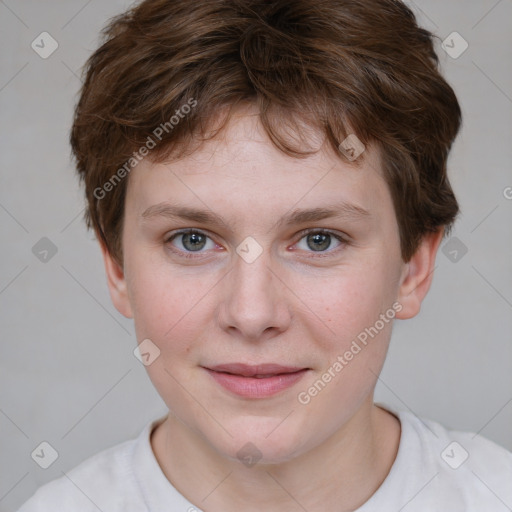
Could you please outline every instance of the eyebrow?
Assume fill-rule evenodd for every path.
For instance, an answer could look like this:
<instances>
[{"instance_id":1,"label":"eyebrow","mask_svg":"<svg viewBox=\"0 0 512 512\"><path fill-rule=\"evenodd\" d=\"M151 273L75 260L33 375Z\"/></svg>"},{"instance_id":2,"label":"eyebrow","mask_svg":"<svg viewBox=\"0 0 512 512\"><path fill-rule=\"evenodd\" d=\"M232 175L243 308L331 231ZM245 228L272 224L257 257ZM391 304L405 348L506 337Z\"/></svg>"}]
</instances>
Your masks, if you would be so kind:
<instances>
[{"instance_id":1,"label":"eyebrow","mask_svg":"<svg viewBox=\"0 0 512 512\"><path fill-rule=\"evenodd\" d=\"M279 219L277 223L277 227L288 226L323 220L329 218L345 218L351 220L362 220L372 218L371 212L357 205L345 202L342 202L336 205L330 205L327 207L320 207L308 209L297 209ZM219 215L209 210L203 210L185 206L176 205L166 202L162 202L149 207L141 214L142 220L148 220L156 217L160 217L172 219L182 219L215 226L220 226L228 230L231 229L228 223Z\"/></svg>"}]
</instances>

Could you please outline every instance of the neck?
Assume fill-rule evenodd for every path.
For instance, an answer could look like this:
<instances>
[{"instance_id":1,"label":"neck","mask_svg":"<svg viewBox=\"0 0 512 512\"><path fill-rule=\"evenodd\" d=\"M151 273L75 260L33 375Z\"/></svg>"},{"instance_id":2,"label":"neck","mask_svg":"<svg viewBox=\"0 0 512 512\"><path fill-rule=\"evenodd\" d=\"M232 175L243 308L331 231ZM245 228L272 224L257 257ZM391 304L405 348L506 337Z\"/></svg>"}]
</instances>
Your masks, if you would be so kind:
<instances>
[{"instance_id":1,"label":"neck","mask_svg":"<svg viewBox=\"0 0 512 512\"><path fill-rule=\"evenodd\" d=\"M373 397L369 397L350 421L320 445L297 457L279 464L259 464L249 467L221 455L200 436L170 414L153 432L151 442L157 460L165 475L175 488L192 503L209 512L259 511L263 510L284 512L302 510L327 510L348 511L356 509L369 499L385 479L396 457L400 436L400 423L396 417L373 404Z\"/></svg>"}]
</instances>

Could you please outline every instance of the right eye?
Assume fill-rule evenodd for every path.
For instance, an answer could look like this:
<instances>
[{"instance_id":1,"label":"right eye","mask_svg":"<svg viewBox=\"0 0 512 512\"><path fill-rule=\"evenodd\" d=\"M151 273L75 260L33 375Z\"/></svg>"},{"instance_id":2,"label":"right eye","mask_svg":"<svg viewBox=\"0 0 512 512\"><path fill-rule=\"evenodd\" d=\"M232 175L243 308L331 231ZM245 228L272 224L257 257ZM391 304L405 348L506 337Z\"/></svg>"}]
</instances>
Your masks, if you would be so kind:
<instances>
[{"instance_id":1,"label":"right eye","mask_svg":"<svg viewBox=\"0 0 512 512\"><path fill-rule=\"evenodd\" d=\"M201 254L203 249L208 245L208 241L210 241L210 249L214 248L218 245L212 241L210 237L201 231L194 229L187 229L175 232L166 238L165 243L170 245L172 251L184 257L195 257L190 253L197 253ZM176 245L181 246L181 248L176 249ZM171 243L177 240L177 244Z\"/></svg>"}]
</instances>

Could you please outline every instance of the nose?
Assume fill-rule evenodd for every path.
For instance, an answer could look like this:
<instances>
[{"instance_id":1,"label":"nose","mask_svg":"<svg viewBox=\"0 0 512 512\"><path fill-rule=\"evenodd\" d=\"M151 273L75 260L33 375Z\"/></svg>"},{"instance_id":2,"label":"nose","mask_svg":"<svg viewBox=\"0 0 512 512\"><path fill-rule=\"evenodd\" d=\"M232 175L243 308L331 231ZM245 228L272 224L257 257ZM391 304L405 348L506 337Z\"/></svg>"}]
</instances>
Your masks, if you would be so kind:
<instances>
[{"instance_id":1,"label":"nose","mask_svg":"<svg viewBox=\"0 0 512 512\"><path fill-rule=\"evenodd\" d=\"M264 250L255 261L249 263L236 254L230 271L224 280L222 297L218 310L218 320L221 328L232 335L253 342L271 338L285 331L289 326L292 317L288 300L290 293L285 282L279 275L278 265L270 261L268 251Z\"/></svg>"}]
</instances>

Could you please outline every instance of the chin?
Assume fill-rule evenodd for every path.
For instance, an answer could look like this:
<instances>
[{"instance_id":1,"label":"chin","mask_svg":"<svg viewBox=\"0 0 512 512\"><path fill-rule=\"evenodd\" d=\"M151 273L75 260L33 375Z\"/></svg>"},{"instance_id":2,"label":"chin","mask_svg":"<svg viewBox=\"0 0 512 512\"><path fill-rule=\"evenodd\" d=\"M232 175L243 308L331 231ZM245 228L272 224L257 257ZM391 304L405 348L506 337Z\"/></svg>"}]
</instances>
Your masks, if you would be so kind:
<instances>
[{"instance_id":1,"label":"chin","mask_svg":"<svg viewBox=\"0 0 512 512\"><path fill-rule=\"evenodd\" d=\"M292 422L291 418L287 419L271 417L251 417L245 416L226 426L233 437L224 436L220 446L218 438L210 440L218 452L230 459L244 463L249 467L256 462L260 464L280 464L291 460L307 450L304 437L305 431Z\"/></svg>"}]
</instances>

